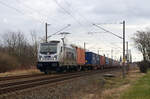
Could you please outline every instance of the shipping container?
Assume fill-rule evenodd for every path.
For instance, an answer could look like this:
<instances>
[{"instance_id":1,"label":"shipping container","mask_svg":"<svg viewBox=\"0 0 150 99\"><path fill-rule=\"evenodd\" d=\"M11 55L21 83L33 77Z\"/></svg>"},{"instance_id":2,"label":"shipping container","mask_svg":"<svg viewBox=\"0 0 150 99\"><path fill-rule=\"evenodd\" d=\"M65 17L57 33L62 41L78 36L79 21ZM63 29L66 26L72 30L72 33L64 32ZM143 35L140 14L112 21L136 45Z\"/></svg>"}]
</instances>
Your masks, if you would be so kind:
<instances>
[{"instance_id":1,"label":"shipping container","mask_svg":"<svg viewBox=\"0 0 150 99\"><path fill-rule=\"evenodd\" d=\"M95 66L99 64L99 57L97 56L98 55L92 52L86 52L85 55L86 63L84 64L88 65Z\"/></svg>"},{"instance_id":2,"label":"shipping container","mask_svg":"<svg viewBox=\"0 0 150 99\"><path fill-rule=\"evenodd\" d=\"M98 65L99 67L100 63L100 57L97 53L96 56L96 65Z\"/></svg>"},{"instance_id":3,"label":"shipping container","mask_svg":"<svg viewBox=\"0 0 150 99\"><path fill-rule=\"evenodd\" d=\"M105 65L105 56L101 56L100 54L100 65L103 66Z\"/></svg>"},{"instance_id":4,"label":"shipping container","mask_svg":"<svg viewBox=\"0 0 150 99\"><path fill-rule=\"evenodd\" d=\"M85 65L85 50L82 48L76 47L77 55L77 64L80 65Z\"/></svg>"},{"instance_id":5,"label":"shipping container","mask_svg":"<svg viewBox=\"0 0 150 99\"><path fill-rule=\"evenodd\" d=\"M107 57L105 57L105 64L108 65L109 65L109 58Z\"/></svg>"}]
</instances>

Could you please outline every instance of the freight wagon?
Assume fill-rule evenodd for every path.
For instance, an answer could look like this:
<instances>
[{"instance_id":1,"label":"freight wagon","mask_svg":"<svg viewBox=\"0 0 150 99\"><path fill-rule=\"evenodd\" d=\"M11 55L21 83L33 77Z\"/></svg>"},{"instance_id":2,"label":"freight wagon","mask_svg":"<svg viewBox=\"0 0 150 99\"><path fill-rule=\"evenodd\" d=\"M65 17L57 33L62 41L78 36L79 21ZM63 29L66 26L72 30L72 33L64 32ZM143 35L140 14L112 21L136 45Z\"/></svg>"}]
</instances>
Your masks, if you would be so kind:
<instances>
[{"instance_id":1,"label":"freight wagon","mask_svg":"<svg viewBox=\"0 0 150 99\"><path fill-rule=\"evenodd\" d=\"M76 46L75 49L76 47L76 55L77 53L76 57L77 55L76 60L79 70L83 69L82 70L85 68L85 49L81 48Z\"/></svg>"},{"instance_id":2,"label":"freight wagon","mask_svg":"<svg viewBox=\"0 0 150 99\"><path fill-rule=\"evenodd\" d=\"M86 67L88 67L88 69L92 69L97 68L97 67L99 64L99 60L100 60L98 55L92 52L86 52L85 55L86 62L85 63Z\"/></svg>"},{"instance_id":3,"label":"freight wagon","mask_svg":"<svg viewBox=\"0 0 150 99\"><path fill-rule=\"evenodd\" d=\"M104 69L105 63L105 56L101 56L100 54L100 69Z\"/></svg>"},{"instance_id":4,"label":"freight wagon","mask_svg":"<svg viewBox=\"0 0 150 99\"><path fill-rule=\"evenodd\" d=\"M100 67L100 55L96 54L96 65L95 69L99 69Z\"/></svg>"}]
</instances>

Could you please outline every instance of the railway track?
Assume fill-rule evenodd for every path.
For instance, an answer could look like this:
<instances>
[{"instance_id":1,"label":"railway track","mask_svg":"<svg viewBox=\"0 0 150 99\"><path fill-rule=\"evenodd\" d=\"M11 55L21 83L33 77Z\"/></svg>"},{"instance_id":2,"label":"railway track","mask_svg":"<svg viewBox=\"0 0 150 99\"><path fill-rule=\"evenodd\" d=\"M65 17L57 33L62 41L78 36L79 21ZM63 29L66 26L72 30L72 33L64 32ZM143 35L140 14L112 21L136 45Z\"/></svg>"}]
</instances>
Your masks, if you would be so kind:
<instances>
[{"instance_id":1,"label":"railway track","mask_svg":"<svg viewBox=\"0 0 150 99\"><path fill-rule=\"evenodd\" d=\"M45 75L41 73L39 74L29 74L31 75L27 74L29 75L24 75L12 76L4 77L0 77L0 81L15 80L25 78L37 77Z\"/></svg>"},{"instance_id":2,"label":"railway track","mask_svg":"<svg viewBox=\"0 0 150 99\"><path fill-rule=\"evenodd\" d=\"M43 76L43 77L41 76L40 78L22 81L11 82L2 84L0 84L1 88L0 86L0 95L1 95L14 92L21 90L27 89L30 88L37 87L43 85L56 83L58 82L67 80L76 78L78 77L90 75L98 73L104 73L110 71L110 68L109 70L105 69L107 70L103 70L99 71L101 70L94 71L80 72L72 73L64 74L57 76L52 76L54 77L48 76Z\"/></svg>"}]
</instances>

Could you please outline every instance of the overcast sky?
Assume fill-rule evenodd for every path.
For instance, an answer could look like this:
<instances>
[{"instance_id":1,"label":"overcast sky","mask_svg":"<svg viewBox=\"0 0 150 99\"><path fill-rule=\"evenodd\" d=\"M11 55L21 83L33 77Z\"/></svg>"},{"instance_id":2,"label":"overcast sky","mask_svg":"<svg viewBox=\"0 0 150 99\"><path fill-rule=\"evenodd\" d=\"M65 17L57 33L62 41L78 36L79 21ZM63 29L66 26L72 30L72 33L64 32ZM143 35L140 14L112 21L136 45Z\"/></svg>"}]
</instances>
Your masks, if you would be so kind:
<instances>
[{"instance_id":1,"label":"overcast sky","mask_svg":"<svg viewBox=\"0 0 150 99\"><path fill-rule=\"evenodd\" d=\"M44 29L45 22L52 24L48 28L48 34L56 33L55 32L64 27L68 24L72 25L63 31L70 32L71 34L67 36L68 42L78 45L83 47L83 43L86 42L86 48L92 51L97 52L98 48L101 55L105 54L111 57L110 49L113 49L113 57L118 60L121 54L122 56L122 40L110 34L106 33L102 30L92 25L93 23L98 24L104 28L118 35L122 36L122 24L119 23L125 20L126 22L126 40L129 41L129 49L131 49L133 56L133 61L137 61L142 59L141 53L136 50L133 41L130 39L137 30L143 30L146 28L150 27L150 5L149 7L150 1L148 0L0 0L0 34L1 36L8 31L16 31L21 30L28 38L31 30L35 30L38 37L43 37L45 33ZM60 38L60 35L57 35L49 39ZM88 32L99 32L101 33L88 34Z\"/></svg>"}]
</instances>

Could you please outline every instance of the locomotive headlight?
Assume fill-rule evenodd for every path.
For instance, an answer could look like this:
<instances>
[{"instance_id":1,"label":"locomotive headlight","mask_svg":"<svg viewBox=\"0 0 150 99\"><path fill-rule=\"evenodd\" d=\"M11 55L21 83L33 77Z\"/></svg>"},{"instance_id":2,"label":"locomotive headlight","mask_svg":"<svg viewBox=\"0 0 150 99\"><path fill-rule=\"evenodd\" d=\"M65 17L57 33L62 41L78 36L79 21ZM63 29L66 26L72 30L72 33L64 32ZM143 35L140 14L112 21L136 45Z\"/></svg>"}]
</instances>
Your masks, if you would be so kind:
<instances>
[{"instance_id":1,"label":"locomotive headlight","mask_svg":"<svg viewBox=\"0 0 150 99\"><path fill-rule=\"evenodd\" d=\"M56 55L53 57L57 59L57 55Z\"/></svg>"},{"instance_id":2,"label":"locomotive headlight","mask_svg":"<svg viewBox=\"0 0 150 99\"><path fill-rule=\"evenodd\" d=\"M57 60L57 55L56 55L52 58L55 60Z\"/></svg>"}]
</instances>

